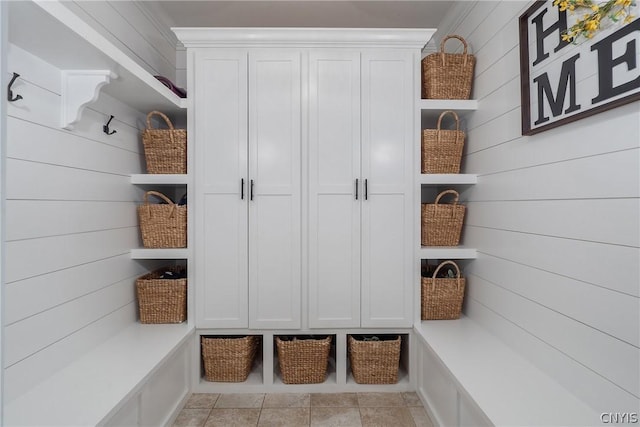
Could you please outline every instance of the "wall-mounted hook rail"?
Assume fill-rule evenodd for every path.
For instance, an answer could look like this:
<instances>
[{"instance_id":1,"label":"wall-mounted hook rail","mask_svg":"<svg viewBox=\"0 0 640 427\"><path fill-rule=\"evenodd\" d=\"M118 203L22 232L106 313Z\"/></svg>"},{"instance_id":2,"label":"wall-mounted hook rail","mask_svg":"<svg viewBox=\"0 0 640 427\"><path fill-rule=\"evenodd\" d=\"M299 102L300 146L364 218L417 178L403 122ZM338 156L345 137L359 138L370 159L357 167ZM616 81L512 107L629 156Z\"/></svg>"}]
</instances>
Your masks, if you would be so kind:
<instances>
[{"instance_id":1,"label":"wall-mounted hook rail","mask_svg":"<svg viewBox=\"0 0 640 427\"><path fill-rule=\"evenodd\" d=\"M9 102L13 102L19 100L24 98L19 94L14 97L13 92L11 88L16 79L20 76L18 73L13 72L13 76L11 80L8 85L8 91L7 95L8 99Z\"/></svg>"},{"instance_id":2,"label":"wall-mounted hook rail","mask_svg":"<svg viewBox=\"0 0 640 427\"><path fill-rule=\"evenodd\" d=\"M108 121L104 126L103 124L103 132L107 134L107 135L111 135L117 132L116 130L111 130L110 132L109 126L114 117L115 116L111 115Z\"/></svg>"}]
</instances>

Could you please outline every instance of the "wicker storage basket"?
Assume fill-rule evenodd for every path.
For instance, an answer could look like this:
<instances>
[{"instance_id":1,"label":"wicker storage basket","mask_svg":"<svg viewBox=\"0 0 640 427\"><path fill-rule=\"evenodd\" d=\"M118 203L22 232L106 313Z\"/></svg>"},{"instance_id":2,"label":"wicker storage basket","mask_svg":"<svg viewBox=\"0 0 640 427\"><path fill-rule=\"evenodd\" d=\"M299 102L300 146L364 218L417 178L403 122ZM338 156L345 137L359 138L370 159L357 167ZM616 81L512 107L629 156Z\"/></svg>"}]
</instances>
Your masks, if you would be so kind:
<instances>
[{"instance_id":1,"label":"wicker storage basket","mask_svg":"<svg viewBox=\"0 0 640 427\"><path fill-rule=\"evenodd\" d=\"M251 371L257 348L257 337L253 336L248 336L244 337L202 337L201 342L202 356L206 380L220 382L241 382L245 381Z\"/></svg>"},{"instance_id":2,"label":"wicker storage basket","mask_svg":"<svg viewBox=\"0 0 640 427\"><path fill-rule=\"evenodd\" d=\"M434 204L422 203L422 245L427 246L455 246L459 244L465 211L465 206L458 204L459 194L454 190L447 190L440 193L437 197ZM452 204L443 204L439 203L441 198L448 194L454 194L455 198Z\"/></svg>"},{"instance_id":3,"label":"wicker storage basket","mask_svg":"<svg viewBox=\"0 0 640 427\"><path fill-rule=\"evenodd\" d=\"M372 341L357 339L350 335L348 340L349 354L349 360L351 365L351 369L356 383L361 384L395 384L398 380L398 375L401 343L401 339L399 336L391 340L384 340Z\"/></svg>"},{"instance_id":4,"label":"wicker storage basket","mask_svg":"<svg viewBox=\"0 0 640 427\"><path fill-rule=\"evenodd\" d=\"M461 276L459 268L455 262L451 261L444 261L439 265L431 278L423 277L421 285L421 320L434 320L457 319L460 317L463 301L466 280ZM452 265L456 271L456 278L436 278L440 269L447 264Z\"/></svg>"},{"instance_id":5,"label":"wicker storage basket","mask_svg":"<svg viewBox=\"0 0 640 427\"><path fill-rule=\"evenodd\" d=\"M187 288L187 278L170 279L164 279L160 278L165 272L170 271L176 273L183 273L186 271L181 267L168 267L166 268L157 270L140 277L136 281L136 291L138 303L140 322L144 324L180 323L186 320L186 316L187 306L186 302Z\"/></svg>"},{"instance_id":6,"label":"wicker storage basket","mask_svg":"<svg viewBox=\"0 0 640 427\"><path fill-rule=\"evenodd\" d=\"M148 174L184 174L187 172L186 163L186 130L182 129L175 129L167 116L159 111L151 111L147 116L146 124L147 128L143 131L142 138L147 169ZM169 129L154 129L151 125L151 116L157 115L163 118Z\"/></svg>"},{"instance_id":7,"label":"wicker storage basket","mask_svg":"<svg viewBox=\"0 0 640 427\"><path fill-rule=\"evenodd\" d=\"M426 99L469 99L471 94L471 89L474 71L475 61L475 57L471 54L467 54L467 44L463 37L456 35L451 35L444 38L441 43L439 52L428 55L422 60L423 81L422 88L422 97ZM452 38L458 39L462 42L464 49L463 54L447 53L443 52L446 41Z\"/></svg>"},{"instance_id":8,"label":"wicker storage basket","mask_svg":"<svg viewBox=\"0 0 640 427\"><path fill-rule=\"evenodd\" d=\"M137 209L143 244L144 248L183 248L187 246L187 205L180 206L174 203L167 197L161 193L153 191L147 191L144 196L144 204L137 207ZM166 202L166 204L153 204L149 203L149 196L153 195L160 198Z\"/></svg>"},{"instance_id":9,"label":"wicker storage basket","mask_svg":"<svg viewBox=\"0 0 640 427\"><path fill-rule=\"evenodd\" d=\"M439 115L436 129L427 129L423 130L422 141L422 173L443 174L456 174L460 172L460 166L465 138L465 132L460 130L460 123L458 115L453 111L445 111ZM456 130L446 130L441 129L441 124L444 117L449 114L455 118Z\"/></svg>"},{"instance_id":10,"label":"wicker storage basket","mask_svg":"<svg viewBox=\"0 0 640 427\"><path fill-rule=\"evenodd\" d=\"M325 382L331 342L331 336L321 339L303 339L283 340L276 336L276 342L279 365L282 375L282 379L285 384L307 384L320 383Z\"/></svg>"}]
</instances>

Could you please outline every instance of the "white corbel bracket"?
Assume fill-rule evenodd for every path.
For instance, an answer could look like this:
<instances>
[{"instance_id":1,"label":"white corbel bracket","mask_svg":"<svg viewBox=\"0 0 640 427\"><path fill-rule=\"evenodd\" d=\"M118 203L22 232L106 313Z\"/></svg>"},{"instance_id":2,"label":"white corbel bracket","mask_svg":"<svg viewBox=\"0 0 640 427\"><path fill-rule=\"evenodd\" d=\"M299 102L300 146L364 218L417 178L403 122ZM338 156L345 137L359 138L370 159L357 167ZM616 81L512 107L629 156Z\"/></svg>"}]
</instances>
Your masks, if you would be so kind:
<instances>
[{"instance_id":1,"label":"white corbel bracket","mask_svg":"<svg viewBox=\"0 0 640 427\"><path fill-rule=\"evenodd\" d=\"M112 80L117 78L116 74L109 70L62 70L61 74L62 78L61 111L61 127L68 130L72 130L77 122L78 122L85 107L97 100L101 88Z\"/></svg>"}]
</instances>

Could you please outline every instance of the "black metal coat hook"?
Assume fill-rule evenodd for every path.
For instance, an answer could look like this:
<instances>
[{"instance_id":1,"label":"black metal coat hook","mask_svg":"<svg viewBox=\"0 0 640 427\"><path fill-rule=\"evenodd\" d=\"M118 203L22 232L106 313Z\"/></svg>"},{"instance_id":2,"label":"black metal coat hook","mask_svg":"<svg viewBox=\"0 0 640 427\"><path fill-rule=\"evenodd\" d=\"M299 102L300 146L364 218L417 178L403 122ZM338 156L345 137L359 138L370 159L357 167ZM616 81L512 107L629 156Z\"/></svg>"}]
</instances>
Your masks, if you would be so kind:
<instances>
[{"instance_id":1,"label":"black metal coat hook","mask_svg":"<svg viewBox=\"0 0 640 427\"><path fill-rule=\"evenodd\" d=\"M109 120L108 121L104 126L103 124L103 132L107 134L107 135L111 135L117 132L116 130L111 130L110 132L109 125L115 116L111 115Z\"/></svg>"},{"instance_id":2,"label":"black metal coat hook","mask_svg":"<svg viewBox=\"0 0 640 427\"><path fill-rule=\"evenodd\" d=\"M11 88L16 79L20 76L18 73L13 72L13 76L11 80L8 85L8 91L7 95L8 99L9 102L13 102L19 100L24 98L20 95L13 96L13 92Z\"/></svg>"}]
</instances>

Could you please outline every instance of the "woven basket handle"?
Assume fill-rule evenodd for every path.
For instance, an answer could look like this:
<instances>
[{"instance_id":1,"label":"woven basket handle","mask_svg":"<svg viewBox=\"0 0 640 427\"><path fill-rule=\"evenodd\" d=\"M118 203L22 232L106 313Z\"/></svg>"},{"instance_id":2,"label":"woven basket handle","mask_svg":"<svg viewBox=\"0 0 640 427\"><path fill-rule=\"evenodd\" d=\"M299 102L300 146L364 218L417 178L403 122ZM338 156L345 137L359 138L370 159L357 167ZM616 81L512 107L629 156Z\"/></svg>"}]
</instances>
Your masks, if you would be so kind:
<instances>
[{"instance_id":1,"label":"woven basket handle","mask_svg":"<svg viewBox=\"0 0 640 427\"><path fill-rule=\"evenodd\" d=\"M147 210L147 214L150 218L151 214L149 200L148 201L149 196L155 196L163 200L168 204L172 206L170 211L169 218L171 218L174 216L176 204L170 199L162 193L154 191L146 191L143 197L144 207L145 205Z\"/></svg>"},{"instance_id":2,"label":"woven basket handle","mask_svg":"<svg viewBox=\"0 0 640 427\"><path fill-rule=\"evenodd\" d=\"M455 198L453 202L454 205L458 203L459 195L459 193L457 191L453 190L446 190L442 192L436 197L435 203L437 206L439 202L442 197L448 194L454 194L455 196Z\"/></svg>"},{"instance_id":3,"label":"woven basket handle","mask_svg":"<svg viewBox=\"0 0 640 427\"><path fill-rule=\"evenodd\" d=\"M149 204L148 201L149 196L155 196L163 200L168 204L172 205L176 205L173 201L163 194L159 192L153 191L148 191L144 194L143 198L144 204Z\"/></svg>"},{"instance_id":4,"label":"woven basket handle","mask_svg":"<svg viewBox=\"0 0 640 427\"><path fill-rule=\"evenodd\" d=\"M168 117L163 113L155 110L150 112L147 115L146 121L147 129L152 129L151 124L151 117L154 115L158 115L162 117L166 123L169 129L169 137L171 142L171 146L175 146L174 131L173 133L174 128L173 125Z\"/></svg>"},{"instance_id":5,"label":"woven basket handle","mask_svg":"<svg viewBox=\"0 0 640 427\"><path fill-rule=\"evenodd\" d=\"M459 143L460 132L459 134L460 128L460 121L458 115L453 111L449 110L441 113L437 122L437 133L436 131L437 139L437 143L440 144L441 142L440 132L441 128L441 123L444 116L448 114L452 114L455 120L456 126L456 135L455 144Z\"/></svg>"},{"instance_id":6,"label":"woven basket handle","mask_svg":"<svg viewBox=\"0 0 640 427\"><path fill-rule=\"evenodd\" d=\"M152 129L151 121L151 117L155 115L158 115L163 118L167 125L170 130L174 130L174 127L169 118L163 113L159 111L152 111L147 114L146 123L148 129Z\"/></svg>"},{"instance_id":7,"label":"woven basket handle","mask_svg":"<svg viewBox=\"0 0 640 427\"><path fill-rule=\"evenodd\" d=\"M457 273L456 280L457 278L457 283L456 285L458 290L460 289L461 285L461 274L460 270L458 266L455 262L449 260L441 263L438 266L434 272L432 278L431 284L432 290L435 289L435 280L437 276L437 274L442 267L448 264L450 264L454 266Z\"/></svg>"},{"instance_id":8,"label":"woven basket handle","mask_svg":"<svg viewBox=\"0 0 640 427\"><path fill-rule=\"evenodd\" d=\"M468 47L468 46L464 38L458 35L448 35L441 41L440 50L442 62L442 65L445 66L445 60L444 49L446 41L453 38L457 39L462 43L463 47L464 62L463 64L465 67L467 63Z\"/></svg>"}]
</instances>

